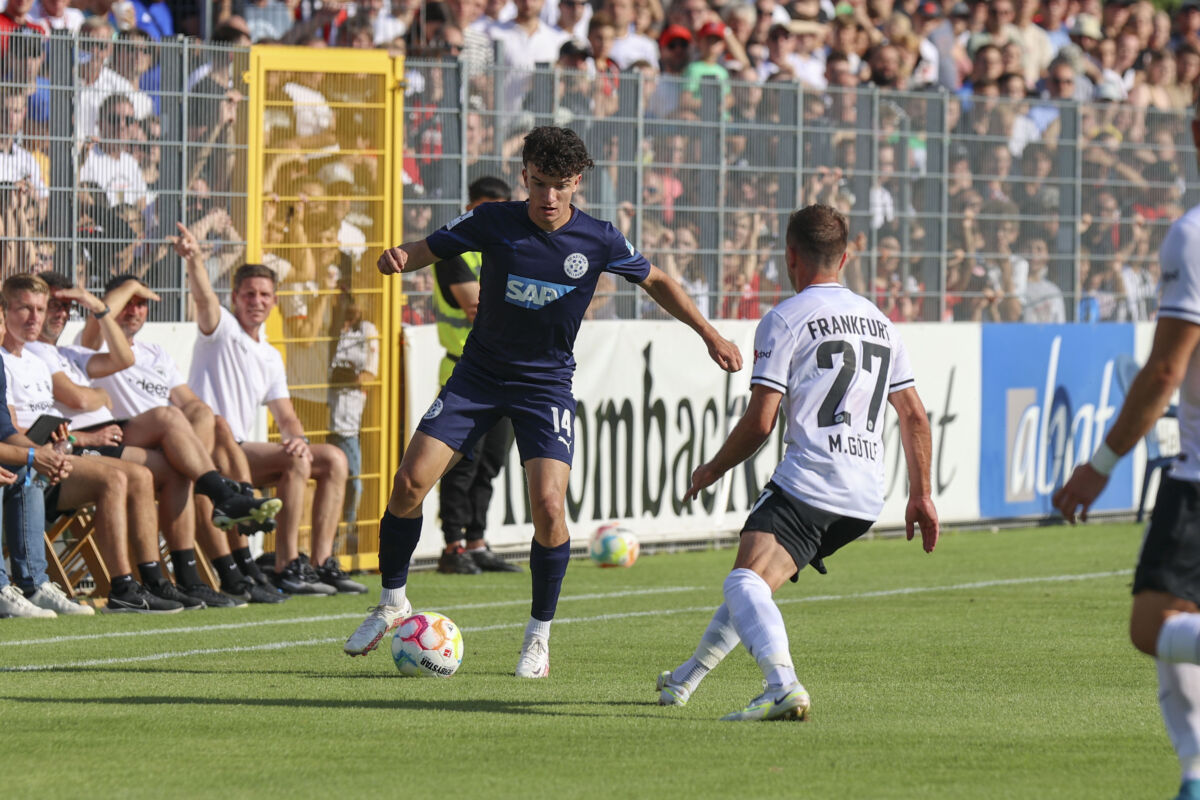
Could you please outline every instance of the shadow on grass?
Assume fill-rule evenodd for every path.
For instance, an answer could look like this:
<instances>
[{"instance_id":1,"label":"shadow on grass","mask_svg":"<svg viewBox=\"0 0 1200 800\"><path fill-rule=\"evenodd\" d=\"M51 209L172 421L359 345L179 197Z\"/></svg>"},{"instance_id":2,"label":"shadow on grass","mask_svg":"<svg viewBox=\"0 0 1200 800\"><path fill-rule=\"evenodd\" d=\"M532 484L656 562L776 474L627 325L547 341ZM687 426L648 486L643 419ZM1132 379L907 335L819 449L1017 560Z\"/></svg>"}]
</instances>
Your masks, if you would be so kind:
<instances>
[{"instance_id":1,"label":"shadow on grass","mask_svg":"<svg viewBox=\"0 0 1200 800\"><path fill-rule=\"evenodd\" d=\"M322 698L228 698L222 697L152 696L94 697L26 697L0 696L0 702L36 704L107 705L127 706L134 705L167 705L224 706L262 708L299 708L345 710L371 709L389 711L407 710L418 711L444 711L522 715L593 717L598 715L567 711L564 707L585 705L606 706L621 710L621 716L628 716L629 709L641 709L647 711L658 706L647 703L622 701L525 700L467 699L442 700L395 699L387 700L357 700ZM656 714L646 714L650 717L660 716Z\"/></svg>"},{"instance_id":2,"label":"shadow on grass","mask_svg":"<svg viewBox=\"0 0 1200 800\"><path fill-rule=\"evenodd\" d=\"M40 675L60 675L64 673L92 674L97 673L163 675L217 675L242 676L246 674L244 670L224 667L210 669L188 668L178 668L77 666L31 671L24 673L29 678ZM404 678L392 669L379 672L345 672L333 670L298 669L255 669L253 673L264 675L285 675L290 677L309 678L324 680L359 679L395 680ZM513 672L500 669L490 670L471 669L471 677L513 677Z\"/></svg>"}]
</instances>

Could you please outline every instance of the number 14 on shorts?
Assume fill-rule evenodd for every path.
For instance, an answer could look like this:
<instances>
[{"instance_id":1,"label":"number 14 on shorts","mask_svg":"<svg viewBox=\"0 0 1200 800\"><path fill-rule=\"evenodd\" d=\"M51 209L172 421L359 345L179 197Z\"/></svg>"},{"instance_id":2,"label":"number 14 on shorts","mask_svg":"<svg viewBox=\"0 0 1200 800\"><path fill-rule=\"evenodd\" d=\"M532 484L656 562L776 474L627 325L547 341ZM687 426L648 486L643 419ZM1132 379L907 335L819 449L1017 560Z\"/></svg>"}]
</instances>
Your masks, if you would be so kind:
<instances>
[{"instance_id":1,"label":"number 14 on shorts","mask_svg":"<svg viewBox=\"0 0 1200 800\"><path fill-rule=\"evenodd\" d=\"M564 444L570 452L572 444L571 443L573 439L573 427L574 420L570 410L551 406L550 410L555 437Z\"/></svg>"}]
</instances>

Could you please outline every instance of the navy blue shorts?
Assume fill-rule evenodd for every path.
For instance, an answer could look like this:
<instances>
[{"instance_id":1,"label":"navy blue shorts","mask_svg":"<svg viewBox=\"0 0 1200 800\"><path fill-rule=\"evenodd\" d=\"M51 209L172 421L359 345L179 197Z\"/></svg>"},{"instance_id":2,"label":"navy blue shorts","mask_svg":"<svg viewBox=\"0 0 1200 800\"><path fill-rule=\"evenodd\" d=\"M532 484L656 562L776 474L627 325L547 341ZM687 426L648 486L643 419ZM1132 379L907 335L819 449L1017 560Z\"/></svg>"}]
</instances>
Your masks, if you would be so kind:
<instances>
[{"instance_id":1,"label":"navy blue shorts","mask_svg":"<svg viewBox=\"0 0 1200 800\"><path fill-rule=\"evenodd\" d=\"M574 448L573 434L576 402L568 387L539 385L499 380L479 373L460 362L434 402L418 424L417 430L438 440L470 458L477 442L490 431L500 418L507 417L511 420L521 461L537 458L552 458L571 465Z\"/></svg>"}]
</instances>

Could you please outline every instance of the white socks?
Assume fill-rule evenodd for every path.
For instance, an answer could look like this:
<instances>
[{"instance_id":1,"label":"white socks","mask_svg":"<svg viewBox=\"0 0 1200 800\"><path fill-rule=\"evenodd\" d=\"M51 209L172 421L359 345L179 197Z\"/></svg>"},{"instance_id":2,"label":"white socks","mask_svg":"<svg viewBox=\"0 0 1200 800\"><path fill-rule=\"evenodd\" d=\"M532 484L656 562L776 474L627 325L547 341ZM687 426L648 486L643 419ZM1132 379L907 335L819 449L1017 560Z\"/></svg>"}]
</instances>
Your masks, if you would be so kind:
<instances>
[{"instance_id":1,"label":"white socks","mask_svg":"<svg viewBox=\"0 0 1200 800\"><path fill-rule=\"evenodd\" d=\"M535 636L543 639L548 640L552 621L542 621L531 617L526 627L525 634L525 639L527 640Z\"/></svg>"},{"instance_id":2,"label":"white socks","mask_svg":"<svg viewBox=\"0 0 1200 800\"><path fill-rule=\"evenodd\" d=\"M731 620L727 604L723 603L715 612L692 657L673 671L672 680L688 684L693 691L702 679L723 660L726 655L738 644L739 639Z\"/></svg>"},{"instance_id":3,"label":"white socks","mask_svg":"<svg viewBox=\"0 0 1200 800\"><path fill-rule=\"evenodd\" d=\"M394 589L383 588L381 592L380 603L387 606L403 606L406 600L406 586L402 586Z\"/></svg>"},{"instance_id":4,"label":"white socks","mask_svg":"<svg viewBox=\"0 0 1200 800\"><path fill-rule=\"evenodd\" d=\"M1183 780L1200 778L1200 677L1200 665L1168 663L1157 658L1159 685L1159 702L1164 722L1170 739L1179 759Z\"/></svg>"},{"instance_id":5,"label":"white socks","mask_svg":"<svg viewBox=\"0 0 1200 800\"><path fill-rule=\"evenodd\" d=\"M1200 663L1200 613L1177 613L1167 618L1161 627L1156 646L1157 659L1171 663L1186 663L1195 664Z\"/></svg>"},{"instance_id":6,"label":"white socks","mask_svg":"<svg viewBox=\"0 0 1200 800\"><path fill-rule=\"evenodd\" d=\"M770 587L759 575L749 569L734 569L724 581L724 594L734 628L743 643L763 672L769 690L782 688L798 682L790 654L786 630L781 614L772 599Z\"/></svg>"}]
</instances>

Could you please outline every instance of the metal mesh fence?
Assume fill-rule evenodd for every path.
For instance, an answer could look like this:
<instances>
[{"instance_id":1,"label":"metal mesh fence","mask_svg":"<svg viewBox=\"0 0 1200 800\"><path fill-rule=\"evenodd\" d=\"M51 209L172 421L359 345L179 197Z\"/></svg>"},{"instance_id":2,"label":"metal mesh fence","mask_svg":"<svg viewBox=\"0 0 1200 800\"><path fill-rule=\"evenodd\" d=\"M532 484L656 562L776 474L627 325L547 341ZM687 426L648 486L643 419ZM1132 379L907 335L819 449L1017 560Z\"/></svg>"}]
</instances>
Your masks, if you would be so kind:
<instances>
[{"instance_id":1,"label":"metal mesh fence","mask_svg":"<svg viewBox=\"0 0 1200 800\"><path fill-rule=\"evenodd\" d=\"M248 51L186 42L155 42L131 32L112 37L102 24L93 30L100 38L11 33L0 80L5 113L0 138L0 266L4 274L51 269L70 276L79 284L98 291L113 276L132 272L158 291L162 300L152 308L152 320L182 320L187 314L183 267L168 244L178 222L188 225L201 241L210 271L217 286L227 285L226 273L244 257L246 229L246 124L244 75Z\"/></svg>"},{"instance_id":2,"label":"metal mesh fence","mask_svg":"<svg viewBox=\"0 0 1200 800\"><path fill-rule=\"evenodd\" d=\"M286 49L274 48L263 57L258 87L263 93L261 187L262 259L277 273L281 330L271 338L283 350L293 405L311 442L336 445L348 456L350 475L336 550L342 554L378 551L376 516L383 503L386 453L380 331L385 330L384 281L373 265L387 242L388 193L394 179L386 172L386 155L391 144L389 90L390 64L366 63L360 72L322 67L298 69ZM308 524L301 529L301 547L307 545Z\"/></svg>"},{"instance_id":3,"label":"metal mesh fence","mask_svg":"<svg viewBox=\"0 0 1200 800\"><path fill-rule=\"evenodd\" d=\"M577 199L583 208L618 225L654 262L678 278L710 317L755 318L788 290L783 241L789 210L818 199L840 207L851 219L851 249L844 280L898 320L1116 320L1153 318L1157 250L1167 226L1196 198L1197 173L1187 117L1175 112L1102 103L1083 105L992 94L902 93L832 87L822 93L782 80L687 81L637 66L620 73L475 68L449 59L407 62L403 154L396 159L404 186L404 239L426 234L461 212L470 182L486 174L505 178L521 198L520 139L534 124L566 124L581 133L597 163ZM178 221L200 231L216 287L227 290L229 270L245 258L247 229L247 50L138 39L124 33L118 38L14 37L0 76L5 111L0 138L0 265L4 273L53 267L99 290L112 275L133 271L161 293L154 319L187 319L182 267L167 245ZM384 114L369 84L341 77L314 88L307 78L276 73L264 88L263 248L266 258L297 266L288 254L300 244L288 214L348 220L368 237L382 212L381 184L370 182ZM624 282L604 282L589 313L596 318L647 318L660 313ZM431 322L429 275L405 276L409 323ZM374 248L359 245L356 263L372 263ZM320 254L308 221L303 249ZM318 69L322 52L305 51ZM345 241L321 245L345 253Z\"/></svg>"},{"instance_id":4,"label":"metal mesh fence","mask_svg":"<svg viewBox=\"0 0 1200 800\"><path fill-rule=\"evenodd\" d=\"M1083 105L1024 97L883 92L872 89L811 90L791 81L761 81L746 73L696 84L636 66L618 75L547 69L470 74L454 61L408 63L406 239L417 238L458 214L471 181L486 175L503 177L521 198L520 139L535 124L567 125L581 134L597 164L576 197L581 207L616 224L655 263L681 281L706 316L755 319L789 290L783 241L790 210L816 200L839 207L851 221L851 243L844 281L898 321L972 320L1001 321L1144 320L1154 316L1158 247L1169 224L1196 201L1196 162L1185 114L1106 103ZM633 289L610 282L600 288L589 314L595 318L650 318L661 313ZM426 321L427 280L407 277L413 321Z\"/></svg>"}]
</instances>

